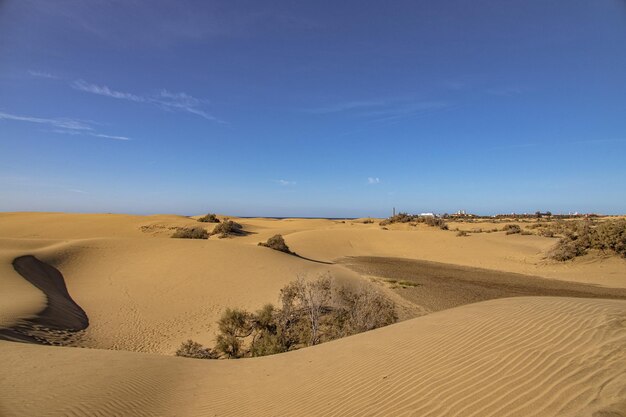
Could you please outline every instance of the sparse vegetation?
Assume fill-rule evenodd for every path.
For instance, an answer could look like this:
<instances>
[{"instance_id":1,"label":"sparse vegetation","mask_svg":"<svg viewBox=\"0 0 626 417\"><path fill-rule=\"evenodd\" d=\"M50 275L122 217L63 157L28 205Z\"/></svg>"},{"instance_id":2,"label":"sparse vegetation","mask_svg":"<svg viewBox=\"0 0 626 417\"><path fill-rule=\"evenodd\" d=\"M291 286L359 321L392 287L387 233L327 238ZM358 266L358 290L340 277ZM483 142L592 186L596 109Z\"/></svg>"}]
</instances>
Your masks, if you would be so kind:
<instances>
[{"instance_id":1,"label":"sparse vegetation","mask_svg":"<svg viewBox=\"0 0 626 417\"><path fill-rule=\"evenodd\" d=\"M211 236L216 235L220 238L224 238L233 235L240 235L244 234L242 225L238 223L231 220L226 220L216 225L213 230L210 234Z\"/></svg>"},{"instance_id":2,"label":"sparse vegetation","mask_svg":"<svg viewBox=\"0 0 626 417\"><path fill-rule=\"evenodd\" d=\"M184 227L182 228L178 228L171 237L173 238L196 239L208 239L209 235L207 231L200 227Z\"/></svg>"},{"instance_id":3,"label":"sparse vegetation","mask_svg":"<svg viewBox=\"0 0 626 417\"><path fill-rule=\"evenodd\" d=\"M590 220L561 222L553 227L564 235L550 252L549 256L554 259L560 261L565 261L580 256L584 255L591 249L595 249L604 252L612 252L626 258L626 220L621 219L619 220L612 220L596 223Z\"/></svg>"},{"instance_id":4,"label":"sparse vegetation","mask_svg":"<svg viewBox=\"0 0 626 417\"><path fill-rule=\"evenodd\" d=\"M448 226L445 220L441 218L434 216L430 216L410 215L406 213L399 213L394 216L392 216L384 220L379 223L380 226L385 226L389 225L393 223L410 223L413 227L419 223L423 223L433 227L438 227L443 230L448 230Z\"/></svg>"},{"instance_id":5,"label":"sparse vegetation","mask_svg":"<svg viewBox=\"0 0 626 417\"><path fill-rule=\"evenodd\" d=\"M459 230L456 234L457 237L464 237L468 236L468 233L467 232L463 230Z\"/></svg>"},{"instance_id":6,"label":"sparse vegetation","mask_svg":"<svg viewBox=\"0 0 626 417\"><path fill-rule=\"evenodd\" d=\"M219 355L216 352L209 348L206 348L201 344L189 339L181 345L175 354L177 356L200 359L217 359Z\"/></svg>"},{"instance_id":7,"label":"sparse vegetation","mask_svg":"<svg viewBox=\"0 0 626 417\"><path fill-rule=\"evenodd\" d=\"M519 225L515 224L508 224L504 226L502 230L505 231L506 235L514 234L518 234L522 231Z\"/></svg>"},{"instance_id":8,"label":"sparse vegetation","mask_svg":"<svg viewBox=\"0 0 626 417\"><path fill-rule=\"evenodd\" d=\"M218 322L219 332L214 350L208 349L192 341L185 342L176 355L183 356L208 358L237 358L268 355L293 350L388 325L397 321L397 317L394 304L372 288L362 287L355 289L335 285L329 274L319 276L316 280L308 281L301 277L285 286L280 293L280 308L268 304L254 314L240 309L227 309ZM401 286L413 286L417 284L403 282Z\"/></svg>"},{"instance_id":9,"label":"sparse vegetation","mask_svg":"<svg viewBox=\"0 0 626 417\"><path fill-rule=\"evenodd\" d=\"M284 239L282 235L278 234L269 238L266 242L261 242L257 245L270 248L279 251L290 254L296 254L290 250Z\"/></svg>"},{"instance_id":10,"label":"sparse vegetation","mask_svg":"<svg viewBox=\"0 0 626 417\"><path fill-rule=\"evenodd\" d=\"M199 218L197 221L199 222L216 223L220 223L220 221L216 215L217 214L209 213L208 214L204 216Z\"/></svg>"}]
</instances>

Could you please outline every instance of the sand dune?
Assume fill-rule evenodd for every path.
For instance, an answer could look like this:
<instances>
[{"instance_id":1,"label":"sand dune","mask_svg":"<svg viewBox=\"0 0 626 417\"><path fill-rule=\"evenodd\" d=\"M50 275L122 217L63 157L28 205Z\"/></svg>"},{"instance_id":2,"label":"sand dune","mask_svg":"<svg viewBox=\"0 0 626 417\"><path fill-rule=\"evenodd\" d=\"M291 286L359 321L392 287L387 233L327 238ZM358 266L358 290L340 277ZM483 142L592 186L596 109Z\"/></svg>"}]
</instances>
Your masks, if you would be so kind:
<instances>
[{"instance_id":1,"label":"sand dune","mask_svg":"<svg viewBox=\"0 0 626 417\"><path fill-rule=\"evenodd\" d=\"M597 300L543 297L531 297L488 301L451 309L363 334L298 351L269 357L231 361L207 361L124 352L48 347L0 342L0 364L4 372L0 384L0 413L4 416L34 415L67 416L90 415L186 416L241 415L384 415L481 416L626 415L626 302L619 300Z\"/></svg>"},{"instance_id":2,"label":"sand dune","mask_svg":"<svg viewBox=\"0 0 626 417\"><path fill-rule=\"evenodd\" d=\"M281 355L233 361L201 361L170 356L188 337L207 345L213 345L216 321L226 307L258 308L269 302L276 303L280 288L300 274L314 275L328 271L339 281L362 283L369 273L334 262L349 256L384 256L457 265L457 272L441 271L424 281L422 293L399 300L408 317L487 298L520 295L570 295L622 296L624 291L609 288L626 288L626 261L615 257L589 257L560 265L543 259L554 240L535 236L506 236L502 233L479 234L466 238L425 226L394 226L384 231L376 224L318 219L237 219L249 234L231 239L186 240L168 238L176 228L189 226L214 227L189 217L168 215L148 216L41 213L0 213L0 329L33 319L50 307L49 298L12 267L15 259L29 254L61 271L73 301L89 315L89 326L74 345L96 349L42 346L4 341L0 343L0 416L163 415L447 415L505 416L593 415L599 417L626 415L626 301L596 298L526 297L499 299L448 309L364 334ZM256 245L279 232L300 258ZM492 291L474 295L457 291L458 298L442 295L440 280L447 280L443 287L461 283L467 288ZM467 267L486 268L491 271L465 283ZM525 275L511 277L511 272L561 280L525 282ZM396 263L402 279L413 279L413 272ZM589 289L581 283L604 286ZM449 298L432 303L434 297Z\"/></svg>"}]
</instances>

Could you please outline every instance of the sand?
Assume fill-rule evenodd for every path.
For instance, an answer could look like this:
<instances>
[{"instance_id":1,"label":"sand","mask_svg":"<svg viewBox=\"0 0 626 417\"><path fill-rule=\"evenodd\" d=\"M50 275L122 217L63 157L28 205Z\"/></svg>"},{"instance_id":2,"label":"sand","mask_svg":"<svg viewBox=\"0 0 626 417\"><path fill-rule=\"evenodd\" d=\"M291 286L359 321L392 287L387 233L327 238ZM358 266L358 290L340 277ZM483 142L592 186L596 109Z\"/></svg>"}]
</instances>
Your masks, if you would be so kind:
<instances>
[{"instance_id":1,"label":"sand","mask_svg":"<svg viewBox=\"0 0 626 417\"><path fill-rule=\"evenodd\" d=\"M362 334L290 353L260 358L224 361L207 361L127 352L39 346L0 342L0 362L3 372L0 382L0 414L6 417L27 415L54 416L105 415L165 416L320 415L538 416L569 415L617 416L626 414L626 301L533 297L493 300L451 309Z\"/></svg>"},{"instance_id":2,"label":"sand","mask_svg":"<svg viewBox=\"0 0 626 417\"><path fill-rule=\"evenodd\" d=\"M50 299L12 267L15 258L31 255L61 272L72 301L86 313L90 324L73 344L91 349L59 347L0 341L0 416L29 415L406 415L588 415L604 410L595 416L626 415L626 300L563 297L585 285L590 298L610 293L620 297L626 287L626 261L617 257L592 255L563 264L544 259L555 240L536 236L505 235L501 232L459 238L453 233L424 226L394 225L383 231L377 223L315 219L237 219L250 234L226 239L192 240L168 238L178 226L214 227L187 217L170 215L142 216L104 214L0 213L0 327L10 328L41 316ZM180 343L190 338L210 346L214 343L216 321L227 306L254 310L267 303L276 303L280 288L300 274L312 277L328 271L341 282L368 283L372 275L337 261L350 256L400 258L453 265L463 274L476 268L487 268L489 285L505 285L513 272L546 279L532 282L537 293L498 293L497 299L452 296L438 290L420 301L394 293L413 316L439 311L371 332L290 353L270 357L227 361L204 361L172 357ZM256 245L279 232L299 258ZM477 274L468 285L485 286ZM438 309L428 303L438 300Z\"/></svg>"}]
</instances>

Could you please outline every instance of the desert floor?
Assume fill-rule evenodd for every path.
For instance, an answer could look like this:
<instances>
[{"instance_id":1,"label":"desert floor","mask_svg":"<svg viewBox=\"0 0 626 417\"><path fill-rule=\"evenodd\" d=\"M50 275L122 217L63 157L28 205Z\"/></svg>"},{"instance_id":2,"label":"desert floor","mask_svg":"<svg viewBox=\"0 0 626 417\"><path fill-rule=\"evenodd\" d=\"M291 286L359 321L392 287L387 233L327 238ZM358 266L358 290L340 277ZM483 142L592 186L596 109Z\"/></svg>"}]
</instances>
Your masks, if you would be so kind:
<instances>
[{"instance_id":1,"label":"desert floor","mask_svg":"<svg viewBox=\"0 0 626 417\"><path fill-rule=\"evenodd\" d=\"M139 216L107 214L0 213L0 339L0 416L160 415L175 416L270 415L435 415L515 416L588 415L602 417L626 415L626 260L606 254L593 254L563 263L548 260L545 255L557 240L537 236L478 233L460 239L455 233L425 226L391 225L386 231L377 224L356 220L238 218L248 235L222 239L194 240L169 238L178 226L214 227L191 218L171 215ZM172 356L179 344L190 338L206 345L213 345L216 321L227 306L255 310L268 302L276 303L280 288L300 275L312 278L325 271L341 282L373 285L397 302L402 322L381 329L289 353L252 359L205 361ZM45 319L57 323L80 323L83 311L90 325L64 347L15 342L14 329ZM49 275L29 261L14 267L15 259L29 255L59 270L74 304L67 302L59 285L40 287L19 273ZM300 258L256 245L279 232Z\"/></svg>"}]
</instances>

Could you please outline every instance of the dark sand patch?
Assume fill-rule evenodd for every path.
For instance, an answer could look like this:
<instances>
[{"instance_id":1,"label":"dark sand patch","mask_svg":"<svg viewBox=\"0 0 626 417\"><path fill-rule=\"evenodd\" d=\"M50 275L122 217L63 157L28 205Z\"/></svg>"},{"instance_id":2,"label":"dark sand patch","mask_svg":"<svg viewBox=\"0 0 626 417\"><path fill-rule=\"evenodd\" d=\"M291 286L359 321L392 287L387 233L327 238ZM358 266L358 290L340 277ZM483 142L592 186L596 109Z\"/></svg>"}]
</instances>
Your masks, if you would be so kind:
<instances>
[{"instance_id":1,"label":"dark sand patch","mask_svg":"<svg viewBox=\"0 0 626 417\"><path fill-rule=\"evenodd\" d=\"M85 312L71 297L68 291L62 274L55 268L39 260L31 255L17 257L13 262L14 269L26 280L45 294L47 301L45 309L38 313L36 317L29 319L24 319L16 325L9 328L0 328L0 339L5 340L45 344L68 344L81 331L88 327L89 321Z\"/></svg>"},{"instance_id":2,"label":"dark sand patch","mask_svg":"<svg viewBox=\"0 0 626 417\"><path fill-rule=\"evenodd\" d=\"M426 261L401 258L377 257L346 257L337 261L358 273L382 278L384 280L406 281L416 285L392 290L402 297L432 312L485 300L521 296L546 296L592 298L626 299L626 289L615 289L571 282L554 280L528 275Z\"/></svg>"}]
</instances>

